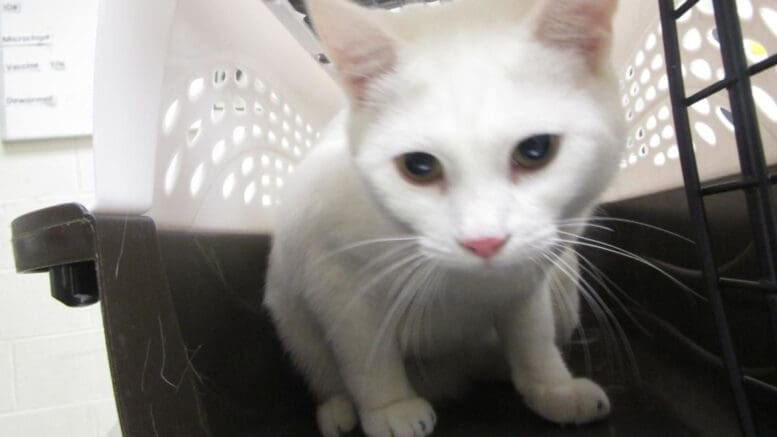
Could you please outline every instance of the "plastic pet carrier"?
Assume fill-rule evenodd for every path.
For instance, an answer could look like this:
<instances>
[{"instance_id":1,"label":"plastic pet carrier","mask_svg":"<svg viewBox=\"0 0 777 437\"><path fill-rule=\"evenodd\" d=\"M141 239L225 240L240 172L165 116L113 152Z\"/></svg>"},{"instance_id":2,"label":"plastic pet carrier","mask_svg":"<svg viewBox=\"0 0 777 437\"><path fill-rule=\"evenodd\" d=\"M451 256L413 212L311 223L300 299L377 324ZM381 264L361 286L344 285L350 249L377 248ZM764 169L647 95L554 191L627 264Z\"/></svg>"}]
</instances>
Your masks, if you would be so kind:
<instances>
[{"instance_id":1,"label":"plastic pet carrier","mask_svg":"<svg viewBox=\"0 0 777 437\"><path fill-rule=\"evenodd\" d=\"M280 201L279 190L294 174L295 165L313 148L319 131L345 104L325 55L309 27L301 1L105 0L100 5L96 67L94 147L98 203L91 211L73 203L20 216L13 224L13 244L18 272L49 272L53 297L72 307L100 303L121 429L126 436L316 436L313 401L284 355L260 300L272 230L268 217ZM584 315L584 332L566 350L577 373L593 375L612 394L614 409L609 420L582 427L557 427L530 414L509 385L482 385L462 400L439 406L438 436L573 435L586 436L777 435L777 236L773 163L777 162L777 2L768 0L622 2L616 26L615 58L621 81L623 115L630 125L620 174L597 215L610 232L593 226L588 237L600 242L586 250L587 278L621 323L598 324L593 311ZM402 12L403 0L361 2Z\"/></svg>"}]
</instances>

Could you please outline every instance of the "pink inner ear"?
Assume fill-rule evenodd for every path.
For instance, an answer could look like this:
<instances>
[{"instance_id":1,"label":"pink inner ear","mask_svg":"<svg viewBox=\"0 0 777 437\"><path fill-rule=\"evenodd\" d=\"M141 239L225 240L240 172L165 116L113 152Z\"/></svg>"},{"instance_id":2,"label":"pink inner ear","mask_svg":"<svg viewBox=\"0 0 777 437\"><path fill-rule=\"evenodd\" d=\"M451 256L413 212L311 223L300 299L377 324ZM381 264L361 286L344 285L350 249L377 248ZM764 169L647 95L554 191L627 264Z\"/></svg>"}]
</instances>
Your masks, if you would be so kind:
<instances>
[{"instance_id":1,"label":"pink inner ear","mask_svg":"<svg viewBox=\"0 0 777 437\"><path fill-rule=\"evenodd\" d=\"M573 49L582 54L592 70L598 70L609 47L612 33L612 20L617 4L617 0L572 0L566 1L550 0L542 12L537 30L538 38L559 47Z\"/></svg>"},{"instance_id":2,"label":"pink inner ear","mask_svg":"<svg viewBox=\"0 0 777 437\"><path fill-rule=\"evenodd\" d=\"M348 46L343 47L340 56L334 59L335 64L353 97L358 101L364 101L370 82L387 73L392 69L396 61L396 55L393 47L388 39L384 37L377 37L380 40L353 42Z\"/></svg>"},{"instance_id":3,"label":"pink inner ear","mask_svg":"<svg viewBox=\"0 0 777 437\"><path fill-rule=\"evenodd\" d=\"M394 66L396 57L393 39L386 34L370 12L346 0L309 0L308 5L315 28L340 75L346 90L355 101L363 101L366 97L366 91L373 80L390 71Z\"/></svg>"}]
</instances>

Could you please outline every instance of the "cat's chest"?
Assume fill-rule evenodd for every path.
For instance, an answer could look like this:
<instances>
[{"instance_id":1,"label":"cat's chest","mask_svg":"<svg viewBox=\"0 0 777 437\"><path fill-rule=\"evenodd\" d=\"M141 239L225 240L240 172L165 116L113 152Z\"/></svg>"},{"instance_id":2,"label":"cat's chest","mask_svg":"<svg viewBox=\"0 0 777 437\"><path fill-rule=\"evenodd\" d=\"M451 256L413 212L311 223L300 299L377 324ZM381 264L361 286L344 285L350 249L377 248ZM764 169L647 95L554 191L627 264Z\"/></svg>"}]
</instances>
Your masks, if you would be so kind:
<instances>
[{"instance_id":1,"label":"cat's chest","mask_svg":"<svg viewBox=\"0 0 777 437\"><path fill-rule=\"evenodd\" d=\"M486 341L494 334L494 303L484 296L456 296L448 295L435 302L422 306L410 308L397 326L397 334L401 348L407 354L435 356L459 352Z\"/></svg>"}]
</instances>

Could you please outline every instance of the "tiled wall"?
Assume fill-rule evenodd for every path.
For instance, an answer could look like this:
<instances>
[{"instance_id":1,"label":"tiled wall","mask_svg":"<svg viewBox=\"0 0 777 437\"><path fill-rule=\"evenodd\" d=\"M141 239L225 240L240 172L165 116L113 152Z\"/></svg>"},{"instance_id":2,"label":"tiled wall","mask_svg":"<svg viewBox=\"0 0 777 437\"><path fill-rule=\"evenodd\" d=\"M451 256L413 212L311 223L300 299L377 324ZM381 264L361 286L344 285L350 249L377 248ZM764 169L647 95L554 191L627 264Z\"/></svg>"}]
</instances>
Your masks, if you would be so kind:
<instances>
[{"instance_id":1,"label":"tiled wall","mask_svg":"<svg viewBox=\"0 0 777 437\"><path fill-rule=\"evenodd\" d=\"M64 202L77 201L89 206L93 203L94 185L90 139L81 139L0 144L0 436L29 437L56 437L63 436L84 437L117 435L117 420L98 305L79 309L67 308L49 297L48 277L44 274L22 275L15 273L10 243L10 222L20 214Z\"/></svg>"}]
</instances>

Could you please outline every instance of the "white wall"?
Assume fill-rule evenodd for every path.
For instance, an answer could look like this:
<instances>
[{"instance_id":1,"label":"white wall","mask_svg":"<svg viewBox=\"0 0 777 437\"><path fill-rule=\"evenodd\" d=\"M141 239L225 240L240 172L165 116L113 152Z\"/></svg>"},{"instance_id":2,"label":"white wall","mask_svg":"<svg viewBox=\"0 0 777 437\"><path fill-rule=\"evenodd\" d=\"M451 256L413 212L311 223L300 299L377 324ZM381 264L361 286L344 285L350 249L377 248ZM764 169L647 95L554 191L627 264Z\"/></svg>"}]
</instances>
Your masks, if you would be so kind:
<instances>
[{"instance_id":1,"label":"white wall","mask_svg":"<svg viewBox=\"0 0 777 437\"><path fill-rule=\"evenodd\" d=\"M100 314L98 305L79 309L67 308L50 297L47 274L20 275L15 272L10 240L10 223L16 216L47 206L76 201L88 206L93 203L94 191L91 141L87 138L62 140L0 144L0 436L45 437L71 436L75 437L108 436L117 424Z\"/></svg>"}]
</instances>

